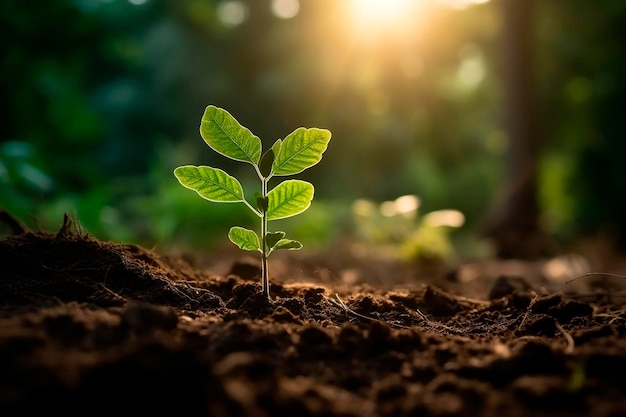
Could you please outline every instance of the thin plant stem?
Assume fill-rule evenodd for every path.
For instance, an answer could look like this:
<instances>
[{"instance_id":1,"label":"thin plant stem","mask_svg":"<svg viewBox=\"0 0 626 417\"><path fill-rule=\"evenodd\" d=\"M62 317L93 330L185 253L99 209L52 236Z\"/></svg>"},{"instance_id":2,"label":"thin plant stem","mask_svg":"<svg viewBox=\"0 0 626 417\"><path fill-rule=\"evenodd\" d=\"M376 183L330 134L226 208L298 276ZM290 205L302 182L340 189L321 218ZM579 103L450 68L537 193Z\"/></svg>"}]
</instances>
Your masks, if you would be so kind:
<instances>
[{"instance_id":1,"label":"thin plant stem","mask_svg":"<svg viewBox=\"0 0 626 417\"><path fill-rule=\"evenodd\" d=\"M261 268L262 282L262 290L271 301L270 293L269 284L267 243L266 239L267 231L267 210L265 206L262 211L261 224L261 244L262 252L261 250L262 264ZM268 186L268 178L262 178L262 198L267 202Z\"/></svg>"}]
</instances>

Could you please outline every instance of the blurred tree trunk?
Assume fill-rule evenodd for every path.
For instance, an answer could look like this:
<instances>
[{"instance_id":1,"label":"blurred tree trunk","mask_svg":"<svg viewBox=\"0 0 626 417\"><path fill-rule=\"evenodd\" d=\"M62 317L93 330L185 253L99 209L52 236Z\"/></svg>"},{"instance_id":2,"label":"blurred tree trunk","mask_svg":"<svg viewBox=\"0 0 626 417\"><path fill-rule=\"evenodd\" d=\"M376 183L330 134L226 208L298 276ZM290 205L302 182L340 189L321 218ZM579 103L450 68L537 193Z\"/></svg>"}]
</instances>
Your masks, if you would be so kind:
<instances>
[{"instance_id":1,"label":"blurred tree trunk","mask_svg":"<svg viewBox=\"0 0 626 417\"><path fill-rule=\"evenodd\" d=\"M503 122L509 141L509 146L506 163L506 173L504 194L492 207L484 231L494 244L497 257L528 259L536 258L544 254L546 247L546 240L539 221L540 214L537 198L537 176L541 137L535 99L537 87L534 82L533 72L535 68L533 57L533 0L499 0L502 15L501 72L503 95Z\"/></svg>"}]
</instances>

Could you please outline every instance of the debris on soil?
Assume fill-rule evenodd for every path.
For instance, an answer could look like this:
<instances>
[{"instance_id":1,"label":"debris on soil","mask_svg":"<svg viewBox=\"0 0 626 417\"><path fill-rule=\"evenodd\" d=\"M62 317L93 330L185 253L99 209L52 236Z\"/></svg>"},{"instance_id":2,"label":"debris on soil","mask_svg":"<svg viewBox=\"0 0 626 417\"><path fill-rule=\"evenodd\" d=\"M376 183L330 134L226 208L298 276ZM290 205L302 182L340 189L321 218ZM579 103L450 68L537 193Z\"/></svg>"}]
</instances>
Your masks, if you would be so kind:
<instances>
[{"instance_id":1,"label":"debris on soil","mask_svg":"<svg viewBox=\"0 0 626 417\"><path fill-rule=\"evenodd\" d=\"M16 226L0 243L0 416L55 411L66 414L133 412L205 416L569 416L617 416L626 414L626 314L623 292L603 293L551 291L529 277L505 275L484 282L483 298L463 293L460 282L451 291L449 273L410 285L381 288L364 283L348 286L314 280L271 283L272 302L262 295L254 266L235 259L229 274L219 275L193 265L180 256L158 254L141 246L99 241L66 222L59 233L32 232Z\"/></svg>"}]
</instances>

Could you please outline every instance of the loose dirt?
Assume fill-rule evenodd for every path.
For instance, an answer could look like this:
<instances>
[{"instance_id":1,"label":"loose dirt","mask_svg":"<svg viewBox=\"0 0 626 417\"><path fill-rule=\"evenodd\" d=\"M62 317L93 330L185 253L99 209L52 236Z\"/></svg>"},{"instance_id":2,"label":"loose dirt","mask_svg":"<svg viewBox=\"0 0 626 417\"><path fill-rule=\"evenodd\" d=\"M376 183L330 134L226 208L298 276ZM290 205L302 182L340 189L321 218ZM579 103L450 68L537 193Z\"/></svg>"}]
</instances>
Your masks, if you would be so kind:
<instances>
[{"instance_id":1,"label":"loose dirt","mask_svg":"<svg viewBox=\"0 0 626 417\"><path fill-rule=\"evenodd\" d=\"M333 254L284 263L279 278L271 281L272 302L259 294L258 267L244 259L218 259L221 265L230 264L227 272L218 273L185 256L158 253L140 246L101 241L78 229L67 219L59 233L33 232L18 229L0 240L0 416L47 412L62 415L105 415L125 413L221 416L577 416L612 417L626 415L626 313L622 288L606 286L607 279L582 278L570 286L548 281L537 268L527 268L527 275L463 265L419 280L389 279L390 285L362 281L325 265L333 261ZM363 264L363 277L377 267Z\"/></svg>"}]
</instances>

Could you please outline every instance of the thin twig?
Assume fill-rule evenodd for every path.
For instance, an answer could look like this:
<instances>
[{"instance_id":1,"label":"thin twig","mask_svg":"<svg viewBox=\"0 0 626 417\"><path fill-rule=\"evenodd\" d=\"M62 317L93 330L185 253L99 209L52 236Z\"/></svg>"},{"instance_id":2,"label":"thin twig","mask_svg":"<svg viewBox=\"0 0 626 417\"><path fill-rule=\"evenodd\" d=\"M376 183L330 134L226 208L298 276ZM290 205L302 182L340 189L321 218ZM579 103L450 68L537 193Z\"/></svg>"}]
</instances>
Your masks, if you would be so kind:
<instances>
[{"instance_id":1,"label":"thin twig","mask_svg":"<svg viewBox=\"0 0 626 417\"><path fill-rule=\"evenodd\" d=\"M345 311L354 315L360 318L361 318L372 321L376 321L394 326L401 328L407 329L411 329L410 328L409 326L404 326L393 322L387 323L379 319L378 319L361 314L355 311L346 305L342 299L340 298L338 294L334 294L339 304ZM333 301L334 302L335 301L331 299L331 301Z\"/></svg>"},{"instance_id":2,"label":"thin twig","mask_svg":"<svg viewBox=\"0 0 626 417\"><path fill-rule=\"evenodd\" d=\"M414 310L421 319L422 319L429 325L436 329L443 329L457 335L459 334L459 331L453 328L442 323L433 321L428 318L425 314L418 309Z\"/></svg>"},{"instance_id":3,"label":"thin twig","mask_svg":"<svg viewBox=\"0 0 626 417\"><path fill-rule=\"evenodd\" d=\"M624 276L617 274L601 272L589 272L591 273L587 273L577 276L578 277L572 279L565 282L565 284L568 284L581 278L587 277L590 276L601 276L618 278L622 279L626 279L626 276Z\"/></svg>"},{"instance_id":4,"label":"thin twig","mask_svg":"<svg viewBox=\"0 0 626 417\"><path fill-rule=\"evenodd\" d=\"M521 329L527 318L532 308L535 303L538 296L536 294L530 302L523 317L521 322L518 327L517 330L518 331Z\"/></svg>"},{"instance_id":5,"label":"thin twig","mask_svg":"<svg viewBox=\"0 0 626 417\"><path fill-rule=\"evenodd\" d=\"M559 322L555 320L555 325L559 332L563 335L567 342L567 346L565 350L566 355L567 354L572 354L574 351L575 343L572 336L566 331L564 329Z\"/></svg>"},{"instance_id":6,"label":"thin twig","mask_svg":"<svg viewBox=\"0 0 626 417\"><path fill-rule=\"evenodd\" d=\"M608 303L614 304L613 297L610 287L609 287L607 278L610 277L622 279L626 279L626 277L618 274L599 272L589 272L591 273L586 273L566 282L568 284L578 279L589 276L602 276L607 298Z\"/></svg>"},{"instance_id":7,"label":"thin twig","mask_svg":"<svg viewBox=\"0 0 626 417\"><path fill-rule=\"evenodd\" d=\"M455 298L459 301L463 301L467 302L471 304L475 304L483 306L489 305L491 301L484 300L468 297L457 295L455 295Z\"/></svg>"},{"instance_id":8,"label":"thin twig","mask_svg":"<svg viewBox=\"0 0 626 417\"><path fill-rule=\"evenodd\" d=\"M99 287L105 291L112 296L117 300L124 300L126 299L122 296L116 293L110 289L106 287L107 286L103 283L96 283L98 287Z\"/></svg>"},{"instance_id":9,"label":"thin twig","mask_svg":"<svg viewBox=\"0 0 626 417\"><path fill-rule=\"evenodd\" d=\"M338 294L334 294L339 303L342 308L346 311L358 317L368 320L378 320L376 319L359 313L355 311L346 305L342 299L340 298Z\"/></svg>"},{"instance_id":10,"label":"thin twig","mask_svg":"<svg viewBox=\"0 0 626 417\"><path fill-rule=\"evenodd\" d=\"M354 315L361 318L369 320L388 324L395 327L405 329L411 329L411 326L406 326L392 322L388 322L361 314L348 307L339 296L338 294L335 294L339 304L345 311ZM431 320L423 313L418 309L416 309L415 312L408 310L413 313L430 326L436 329L443 329L448 331L452 333L459 333L454 329L441 323L435 322ZM336 301L331 299L330 301L337 303Z\"/></svg>"},{"instance_id":11,"label":"thin twig","mask_svg":"<svg viewBox=\"0 0 626 417\"><path fill-rule=\"evenodd\" d=\"M427 322L430 323L431 321L427 316L418 309L415 310L420 317Z\"/></svg>"}]
</instances>

